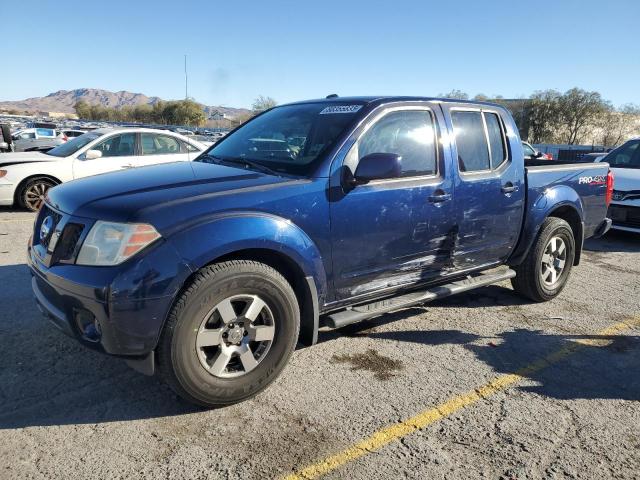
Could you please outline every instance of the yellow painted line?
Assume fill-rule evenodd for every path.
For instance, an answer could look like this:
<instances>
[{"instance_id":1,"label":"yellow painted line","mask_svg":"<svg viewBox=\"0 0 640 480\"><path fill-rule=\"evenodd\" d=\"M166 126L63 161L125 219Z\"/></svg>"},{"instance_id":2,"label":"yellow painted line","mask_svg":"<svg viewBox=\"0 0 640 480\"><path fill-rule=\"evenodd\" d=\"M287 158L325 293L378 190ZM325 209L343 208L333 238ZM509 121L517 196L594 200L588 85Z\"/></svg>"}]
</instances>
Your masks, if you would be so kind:
<instances>
[{"instance_id":1,"label":"yellow painted line","mask_svg":"<svg viewBox=\"0 0 640 480\"><path fill-rule=\"evenodd\" d=\"M452 398L437 406L422 412L404 421L384 428L374 433L369 437L338 453L286 476L284 480L311 480L322 476L371 452L375 451L388 444L451 415L456 412L481 400L506 389L531 375L565 358L586 346L601 346L606 339L593 338L577 340L571 344L538 360L512 374L501 375L474 390ZM596 334L597 337L606 337L640 326L640 316L610 326Z\"/></svg>"},{"instance_id":2,"label":"yellow painted line","mask_svg":"<svg viewBox=\"0 0 640 480\"><path fill-rule=\"evenodd\" d=\"M27 219L0 219L0 223L4 223L21 222L32 222L32 224L34 220L33 218L29 218Z\"/></svg>"}]
</instances>

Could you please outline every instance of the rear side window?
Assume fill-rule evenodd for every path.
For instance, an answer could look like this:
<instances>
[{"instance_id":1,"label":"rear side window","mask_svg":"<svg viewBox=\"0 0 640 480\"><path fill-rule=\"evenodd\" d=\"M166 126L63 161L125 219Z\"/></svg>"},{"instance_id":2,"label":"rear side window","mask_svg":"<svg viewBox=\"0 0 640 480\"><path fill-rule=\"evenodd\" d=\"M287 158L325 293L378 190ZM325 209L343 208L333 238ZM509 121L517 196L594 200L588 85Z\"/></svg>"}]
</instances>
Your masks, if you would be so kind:
<instances>
[{"instance_id":1,"label":"rear side window","mask_svg":"<svg viewBox=\"0 0 640 480\"><path fill-rule=\"evenodd\" d=\"M481 112L477 111L454 111L451 113L457 149L459 169L462 172L473 172L477 171L490 170L490 163L489 150Z\"/></svg>"},{"instance_id":2,"label":"rear side window","mask_svg":"<svg viewBox=\"0 0 640 480\"><path fill-rule=\"evenodd\" d=\"M451 114L457 148L459 168L460 172L475 172L492 170L497 168L507 160L507 155L505 137L500 118L496 113L475 111L452 111Z\"/></svg>"},{"instance_id":3,"label":"rear side window","mask_svg":"<svg viewBox=\"0 0 640 480\"><path fill-rule=\"evenodd\" d=\"M358 159L373 153L393 153L402 156L402 177L429 175L436 174L437 155L434 123L430 112L425 110L417 110L413 111L398 111L389 113L376 122L372 127L361 136L356 145Z\"/></svg>"},{"instance_id":4,"label":"rear side window","mask_svg":"<svg viewBox=\"0 0 640 480\"><path fill-rule=\"evenodd\" d=\"M486 123L490 149L491 165L492 169L494 169L501 165L506 159L505 142L500 120L497 114L488 112L484 112L485 121Z\"/></svg>"}]
</instances>

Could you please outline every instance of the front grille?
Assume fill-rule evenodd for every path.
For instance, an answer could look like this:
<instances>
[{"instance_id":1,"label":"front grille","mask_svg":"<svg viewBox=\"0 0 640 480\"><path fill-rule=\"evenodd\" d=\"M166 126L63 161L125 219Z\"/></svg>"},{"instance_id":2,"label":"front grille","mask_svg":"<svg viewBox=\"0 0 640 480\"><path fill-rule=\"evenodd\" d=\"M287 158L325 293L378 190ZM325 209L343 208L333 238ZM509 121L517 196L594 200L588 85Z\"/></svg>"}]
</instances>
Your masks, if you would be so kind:
<instances>
[{"instance_id":1,"label":"front grille","mask_svg":"<svg viewBox=\"0 0 640 480\"><path fill-rule=\"evenodd\" d=\"M640 207L632 207L615 205L611 205L608 212L608 216L612 221L614 225L616 225L634 228L640 228Z\"/></svg>"},{"instance_id":2,"label":"front grille","mask_svg":"<svg viewBox=\"0 0 640 480\"><path fill-rule=\"evenodd\" d=\"M84 229L84 225L75 223L68 223L65 227L55 249L55 260L64 262L67 261L71 261L75 259L76 250Z\"/></svg>"},{"instance_id":3,"label":"front grille","mask_svg":"<svg viewBox=\"0 0 640 480\"><path fill-rule=\"evenodd\" d=\"M86 227L82 220L56 211L45 204L41 209L34 225L33 242L33 247L40 258L47 266L51 266L57 263L74 263L77 255L79 246L82 240ZM43 232L42 226L49 216L51 220L48 221L49 231Z\"/></svg>"},{"instance_id":4,"label":"front grille","mask_svg":"<svg viewBox=\"0 0 640 480\"><path fill-rule=\"evenodd\" d=\"M61 214L53 210L46 205L44 205L41 209L35 226L34 243L38 243L47 249L51 240L53 232L54 232L56 227L62 218ZM42 224L48 217L52 218L51 228L46 236L42 237Z\"/></svg>"}]
</instances>

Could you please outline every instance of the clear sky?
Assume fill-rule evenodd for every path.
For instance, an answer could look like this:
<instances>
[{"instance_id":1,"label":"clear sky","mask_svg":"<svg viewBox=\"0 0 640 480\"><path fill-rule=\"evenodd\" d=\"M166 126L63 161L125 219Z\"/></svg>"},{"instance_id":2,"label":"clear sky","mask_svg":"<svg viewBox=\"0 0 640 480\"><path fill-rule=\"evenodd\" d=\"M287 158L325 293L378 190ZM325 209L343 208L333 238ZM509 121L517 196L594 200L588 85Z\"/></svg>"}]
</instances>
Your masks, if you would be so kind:
<instances>
[{"instance_id":1,"label":"clear sky","mask_svg":"<svg viewBox=\"0 0 640 480\"><path fill-rule=\"evenodd\" d=\"M0 0L0 37L5 55L0 58L0 101L45 95L56 90L86 87L134 91L171 100L184 97L184 54L188 55L189 95L206 104L246 107L260 94L274 97L279 103L337 93L342 96L375 94L432 95L458 89L468 92L515 97L552 87L563 91L575 86L599 91L616 105L640 102L640 0L473 0L407 1L403 0L191 1L119 1L28 1Z\"/></svg>"}]
</instances>

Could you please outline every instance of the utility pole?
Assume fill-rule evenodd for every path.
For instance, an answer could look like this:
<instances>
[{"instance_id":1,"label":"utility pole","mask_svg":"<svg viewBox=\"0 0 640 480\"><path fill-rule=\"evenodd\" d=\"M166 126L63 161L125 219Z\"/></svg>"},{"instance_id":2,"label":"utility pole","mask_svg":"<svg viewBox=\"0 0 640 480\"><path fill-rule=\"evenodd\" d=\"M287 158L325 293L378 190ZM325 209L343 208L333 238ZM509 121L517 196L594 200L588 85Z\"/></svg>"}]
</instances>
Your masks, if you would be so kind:
<instances>
[{"instance_id":1,"label":"utility pole","mask_svg":"<svg viewBox=\"0 0 640 480\"><path fill-rule=\"evenodd\" d=\"M189 99L188 98L188 85L187 66L187 56L185 53L184 58L184 63L185 83L185 100Z\"/></svg>"}]
</instances>

